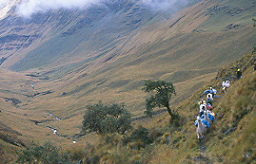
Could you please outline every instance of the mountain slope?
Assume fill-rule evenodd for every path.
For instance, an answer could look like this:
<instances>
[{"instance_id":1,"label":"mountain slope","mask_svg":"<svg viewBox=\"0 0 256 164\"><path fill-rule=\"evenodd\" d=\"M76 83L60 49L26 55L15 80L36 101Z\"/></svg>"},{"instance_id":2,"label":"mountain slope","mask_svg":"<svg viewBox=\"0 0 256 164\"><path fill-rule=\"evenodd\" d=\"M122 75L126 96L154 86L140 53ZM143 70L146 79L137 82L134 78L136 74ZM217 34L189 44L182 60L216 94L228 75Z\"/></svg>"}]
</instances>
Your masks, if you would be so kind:
<instances>
[{"instance_id":1,"label":"mountain slope","mask_svg":"<svg viewBox=\"0 0 256 164\"><path fill-rule=\"evenodd\" d=\"M96 148L86 149L94 153L87 154L84 156L84 162L94 159L96 162L117 163L255 163L256 155L255 149L256 145L255 139L256 135L255 118L256 106L255 100L256 96L256 70L254 70L256 58L255 53L249 53L238 60L228 65L221 68L214 79L209 80L207 84L201 85L199 89L193 93L193 95L173 108L179 111L180 119L177 125L170 124L170 117L168 113L154 117L150 122L146 120L148 129L139 124L135 125L134 129L123 135L115 134L107 134L101 137L99 144L96 144ZM211 86L219 91L213 101L213 112L216 113L216 118L210 126L207 133L202 140L198 140L194 123L199 112L199 108L198 101L205 100L206 96L203 92ZM221 85L223 80L230 80L231 85L226 92L222 92L222 87ZM241 79L237 80L235 75L237 68L241 68L243 75Z\"/></svg>"},{"instance_id":2,"label":"mountain slope","mask_svg":"<svg viewBox=\"0 0 256 164\"><path fill-rule=\"evenodd\" d=\"M1 67L12 68L23 73L12 72L1 69L0 101L2 113L0 113L2 122L1 129L6 129L22 143L29 146L29 140L41 143L47 140L55 141L66 147L72 147L74 138L81 145L94 140L94 135L79 136L81 129L81 124L86 105L97 102L101 100L105 103L124 102L132 113L135 123L140 123L148 127L152 124L149 118L144 119L144 103L146 95L141 89L147 79L156 80L160 79L173 82L178 95L174 97L171 103L174 107L189 97L211 79L215 78L218 70L222 67L239 58L245 53L251 51L255 38L255 30L252 26L251 16L256 14L253 1L226 1L202 1L173 15L153 12L149 14L143 6L139 5L139 1L135 4L124 3L123 7L109 13L110 8L93 8L94 13L63 10L54 11L44 14L35 15L33 19L25 21L18 17L8 17L0 22L1 26L0 39L1 45ZM188 133L186 145L194 150L195 146L194 129L189 123L193 123L194 115L182 113L190 119L185 128ZM187 109L193 112L194 101L198 100L199 96L195 96L187 100L190 104L177 106L181 109ZM175 154L175 150L170 150L164 144L156 148L156 153L152 162L163 156L159 152L163 148ZM183 142L183 132L179 131L177 136L173 136L180 146ZM5 146L2 151L13 145L1 140ZM217 23L222 26L216 26L216 20L222 17L226 18ZM16 153L23 146L13 146ZM191 160L195 152L186 156ZM52 129L56 129L58 136L53 134ZM161 160L176 160L167 158L161 158ZM181 153L186 147L177 151ZM16 24L10 24L13 20ZM34 83L34 88L30 87Z\"/></svg>"},{"instance_id":3,"label":"mountain slope","mask_svg":"<svg viewBox=\"0 0 256 164\"><path fill-rule=\"evenodd\" d=\"M216 78L203 85L189 98L177 105L173 110L179 110L180 119L177 125L170 124L170 117L168 113L155 117L152 121L145 120L150 128L148 129L139 124L135 125L134 129L122 135L115 133L106 134L100 137L100 141L93 146L85 145L81 148L74 149L68 152L72 155L74 153L78 159L84 162L94 161L96 163L253 163L256 158L255 150L256 146L255 142L256 130L254 125L256 120L255 114L256 100L255 102L256 79L254 65L256 58L255 54L251 53L244 56L238 60L220 69L216 75ZM198 101L207 97L203 92L211 86L219 91L213 101L213 112L217 114L207 133L202 140L198 140L195 129L194 122L199 112L199 108ZM221 84L223 80L230 80L231 85L224 94L222 90ZM235 76L237 68L241 68L243 75L241 79L237 80Z\"/></svg>"},{"instance_id":4,"label":"mountain slope","mask_svg":"<svg viewBox=\"0 0 256 164\"><path fill-rule=\"evenodd\" d=\"M165 144L159 144L155 146L152 156L151 162L170 163L217 163L221 162L228 163L253 163L256 157L255 150L255 141L256 129L254 125L256 120L255 119L255 90L256 78L254 68L255 54L249 54L244 56L235 62L228 65L220 69L215 79L209 82L197 91L188 99L177 106L176 109L180 109L180 115L182 112L183 121L183 125L179 128L171 128L166 131L170 135L170 140ZM205 99L204 90L208 89L210 85L218 90L218 98L214 98L213 105L213 112L217 114L216 119L211 126L208 133L201 142L201 143L197 140L194 122L199 112L199 107L196 103L202 99ZM222 80L231 80L231 86L226 93L222 93L221 88ZM237 67L242 68L243 74L242 79L238 80L235 79L235 75ZM167 118L161 117L154 122L162 122L159 126L166 126L164 122L168 122Z\"/></svg>"},{"instance_id":5,"label":"mountain slope","mask_svg":"<svg viewBox=\"0 0 256 164\"><path fill-rule=\"evenodd\" d=\"M71 10L65 9L55 10L44 13L33 14L30 19L14 16L10 16L1 21L2 35L2 50L4 53L3 57L7 60L3 63L3 67L7 67L17 71L22 71L43 66L41 69L47 65L47 67L51 66L51 63L61 58L78 63L76 59L79 55L80 60L78 61L85 63L89 61L97 59L114 47L118 47L119 43L123 44L130 33L141 26L150 18L154 17L156 11L151 10L141 1L131 1L123 0L121 1L107 1L100 5L95 5L85 10ZM20 61L14 60L16 58L24 58ZM36 55L39 53L41 54L41 58ZM104 51L98 54L98 50ZM62 59L61 63L66 62ZM16 54L10 57L14 53Z\"/></svg>"},{"instance_id":6,"label":"mountain slope","mask_svg":"<svg viewBox=\"0 0 256 164\"><path fill-rule=\"evenodd\" d=\"M255 35L252 25L244 27L240 29L226 31L208 32L197 32L192 29L188 30L186 25L189 23L197 30L200 26L196 20L194 26L191 22L191 16L186 16L179 20L179 23L169 28L175 21L183 16L186 12L191 11L192 15L198 14L202 16L202 20L210 19L207 15L208 9L213 7L214 3L211 2L207 3L201 3L192 7L188 10L184 10L176 15L178 19L173 19L167 25L159 27L159 25L150 25L143 27L131 37L130 41L116 55L114 49L104 53L104 57L100 58L92 63L85 64L78 68L66 73L64 77L61 81L62 85L57 85L60 81L50 82L48 86L44 82L43 87L50 88L57 86L59 91L41 102L48 102L49 106L44 108L58 108L52 99L72 99L65 105L73 106L73 101L79 104L79 102L94 102L100 100L107 101L123 101L134 110L143 108L143 104L145 95L140 89L146 79L161 79L171 81L175 84L178 93L173 102L177 104L181 100L189 96L193 90L197 90L199 85L214 77L216 71L223 65L235 59L240 57L243 51L250 52ZM67 96L62 98L58 96L63 92L67 92ZM172 30L181 29L176 33ZM51 99L54 105L47 101ZM64 107L59 103L60 108ZM59 70L54 71L61 73ZM227 25L231 22L226 22Z\"/></svg>"}]
</instances>

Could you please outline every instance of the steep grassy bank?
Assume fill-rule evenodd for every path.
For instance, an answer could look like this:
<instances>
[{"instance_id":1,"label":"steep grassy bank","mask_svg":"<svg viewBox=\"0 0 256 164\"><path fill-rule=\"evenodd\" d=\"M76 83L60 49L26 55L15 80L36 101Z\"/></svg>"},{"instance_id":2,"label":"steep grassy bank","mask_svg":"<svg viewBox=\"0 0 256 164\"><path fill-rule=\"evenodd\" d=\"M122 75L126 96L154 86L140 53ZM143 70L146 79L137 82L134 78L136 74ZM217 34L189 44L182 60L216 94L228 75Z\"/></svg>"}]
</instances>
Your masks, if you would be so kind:
<instances>
[{"instance_id":1,"label":"steep grassy bank","mask_svg":"<svg viewBox=\"0 0 256 164\"><path fill-rule=\"evenodd\" d=\"M93 145L89 144L67 149L67 151L74 160L80 160L89 163L255 163L256 155L256 144L255 140L256 134L256 129L255 125L256 121L256 73L254 70L254 63L256 58L255 54L249 54L244 56L237 61L220 69L215 79L213 79L199 89L189 98L175 107L179 111L180 115L179 125L173 125L169 123L170 116L167 114L155 117L150 121L146 128L139 124L134 123L134 128L123 135L112 133L99 136L99 142ZM211 86L219 91L213 102L214 111L217 115L207 134L200 142L197 138L194 124L195 118L199 113L199 108L197 101L205 98L204 91ZM226 93L222 92L221 84L223 80L231 80L231 86ZM235 77L237 68L241 68L243 72L242 78L238 80Z\"/></svg>"},{"instance_id":2,"label":"steep grassy bank","mask_svg":"<svg viewBox=\"0 0 256 164\"><path fill-rule=\"evenodd\" d=\"M256 131L255 123L256 121L256 97L255 93L256 87L256 74L253 69L254 65L252 65L255 55L249 54L243 57L239 60L221 69L215 79L209 82L197 91L188 99L181 103L176 107L180 112L181 118L179 127L169 125L169 118L168 114L156 118L150 123L153 128L146 133L140 125L136 129L147 136L130 141L127 145L120 146L128 135L132 136L136 132L132 132L118 141L113 141L112 146L106 143L98 147L100 149L109 153L103 153L101 160L111 163L115 162L134 163L165 163L241 163L254 163L256 158L256 141L255 143ZM218 116L210 128L208 133L200 144L197 140L194 123L195 117L200 112L196 102L206 97L203 93L210 85L218 90L218 98L215 98L213 103L214 111ZM231 80L231 86L224 95L221 90L221 82L224 80ZM235 72L238 67L243 69L243 77L239 80L235 80ZM144 143L149 138L154 139L154 143L145 146ZM115 144L117 148L111 147Z\"/></svg>"},{"instance_id":3,"label":"steep grassy bank","mask_svg":"<svg viewBox=\"0 0 256 164\"><path fill-rule=\"evenodd\" d=\"M256 156L255 152L256 144L255 140L256 134L256 130L255 123L256 119L255 115L256 109L255 99L256 79L256 74L253 68L252 62L255 58L255 55L250 54L244 56L239 60L220 70L216 78L200 89L191 97L177 107L180 111L184 120L184 125L180 128L176 128L175 131L166 131L169 133L170 137L168 144L160 144L155 147L153 154L152 163L207 163L211 162L216 163L251 163L255 162ZM203 91L207 89L210 85L217 89L219 98L215 98L213 103L214 107L214 112L217 113L217 117L205 138L203 139L201 144L197 141L194 123L196 114L198 116L199 109L195 102L203 97L204 99ZM232 84L225 94L221 92L221 82L224 80L231 80ZM239 80L235 80L235 72L238 68L236 67L243 68L243 77Z\"/></svg>"},{"instance_id":4,"label":"steep grassy bank","mask_svg":"<svg viewBox=\"0 0 256 164\"><path fill-rule=\"evenodd\" d=\"M54 141L66 148L81 147L80 151L74 148L71 152L81 151L84 158L113 162L142 163L201 162L197 160L220 161L229 161L228 157L234 157L236 153L233 149L223 149L225 144L237 149L236 144L243 148L243 155L239 161L252 161L254 157L254 147L250 147L249 143L244 143L242 139L248 134L253 137L253 129L249 130L244 119L254 121L249 117L254 109L250 97L255 97L251 91L253 80L248 77L255 75L248 72L252 67L245 61L251 61L245 58L219 70L218 78L214 80L219 68L235 60L250 50L255 40L255 29L250 25L251 21L250 17L255 12L252 0L243 4L238 21L234 18L237 14L229 14L241 1L207 1L211 4L203 3L192 7L177 14L177 18L164 19L159 25L146 26L127 38L130 42L126 44L118 44L123 48L118 56L114 54L115 50L112 43L97 54L105 56L94 63L87 64L81 63L77 64L67 59L61 59L73 63L69 65L58 60L57 62L64 64L56 67L52 70L30 71L27 76L23 74L9 74L0 78L1 95L0 100L2 111L0 115L3 126L1 124L1 155L11 154L12 162L15 155L22 146L16 146L12 144L17 140L19 144L24 143L28 146L30 140L40 144L46 140ZM100 145L97 144L99 138L92 135L80 136L82 118L87 104L97 102L101 100L105 103L122 102L126 103L129 110L133 113L134 125L134 130L130 132L124 137L117 134L112 134L100 138ZM153 120L144 117L144 103L146 94L140 89L148 78L154 80L160 79L173 82L178 94L174 98L172 102L173 106L178 105L181 117L181 127L169 126L169 116L163 114L155 115ZM240 82L232 81L232 86L226 94L215 100L213 109L223 118L216 121L210 134L215 137L207 136L203 143L206 149L202 151L197 142L193 123L199 108L194 103L203 97L203 91L210 86L217 88L220 94L220 85L222 81L233 77L238 63L245 73ZM220 17L226 17L222 23L218 22L221 26L211 28ZM213 12L215 2L219 2L220 12ZM247 77L249 88L242 88L246 82L242 80ZM50 127L56 129L58 135L54 135ZM9 142L4 141L7 135L11 136ZM233 86L240 86L240 90L232 89ZM31 88L31 83L35 83L35 89ZM96 144L85 146L87 142ZM91 151L84 154L82 150ZM207 24L201 23L207 19ZM226 123L228 127L221 127ZM237 141L236 136L242 138ZM213 144L220 145L220 149ZM195 92L192 97L185 100ZM246 95L241 97L236 94ZM243 129L238 132L238 127ZM74 138L78 143L73 143ZM232 116L228 115L230 110ZM62 119L57 121L56 117ZM241 111L238 105L242 106Z\"/></svg>"},{"instance_id":5,"label":"steep grassy bank","mask_svg":"<svg viewBox=\"0 0 256 164\"><path fill-rule=\"evenodd\" d=\"M78 145L68 144L66 151L77 160L82 159L84 162L89 161L113 163L209 163L253 163L256 158L255 150L256 146L255 139L256 135L255 120L256 111L255 107L256 97L255 93L256 87L256 76L252 62L255 58L255 54L248 54L231 64L220 69L213 79L199 89L189 98L175 107L179 110L181 118L179 127L175 126L169 124L169 117L167 113L156 117L152 120L147 120L147 129L135 122L133 130L122 136L118 134L111 134L104 136L100 136L99 142L92 145L80 144ZM218 98L214 98L213 107L217 117L204 139L199 143L197 139L194 125L195 117L199 112L198 107L196 102L206 96L202 93L211 86L218 90ZM44 137L56 141L61 139L58 136L52 137L51 131L47 131L41 127L36 127L34 122L26 122L24 117L31 117L38 115L30 110L28 116L22 116L17 113L8 113L4 109L0 116L7 117L10 115L16 120L24 119L27 128L35 126L41 134L45 132L46 136L38 136L40 141ZM5 153L17 154L21 147L10 146L8 142L2 142L4 137L4 133L2 133L1 148ZM221 91L221 82L224 80L231 80L231 86L224 95ZM18 140L20 145L25 142L14 137L27 138L28 134L22 137L16 131L19 129L8 129L13 132L12 141ZM237 68L241 68L243 72L243 77L239 80L235 80L235 72ZM48 123L44 122L40 125L49 124L51 120L53 124L55 119L49 118L49 113L45 112L41 119L44 120L49 119ZM4 161L16 155L8 156L1 154L5 156ZM68 143L66 139L61 137L62 143ZM10 119L9 125L15 127ZM40 122L39 116L36 120ZM30 144L25 141L26 146ZM22 113L26 114L26 109ZM23 132L25 127L16 127L23 128ZM54 122L60 124L62 122Z\"/></svg>"}]
</instances>

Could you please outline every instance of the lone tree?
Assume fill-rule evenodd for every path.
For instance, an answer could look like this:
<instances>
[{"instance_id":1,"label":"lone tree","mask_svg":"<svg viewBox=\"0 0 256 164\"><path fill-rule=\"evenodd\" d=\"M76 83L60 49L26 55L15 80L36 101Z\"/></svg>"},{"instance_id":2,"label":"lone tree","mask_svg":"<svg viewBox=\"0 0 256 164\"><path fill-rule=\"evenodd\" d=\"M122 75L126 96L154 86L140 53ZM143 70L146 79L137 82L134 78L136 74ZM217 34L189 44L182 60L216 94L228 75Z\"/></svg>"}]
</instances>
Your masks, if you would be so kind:
<instances>
[{"instance_id":1,"label":"lone tree","mask_svg":"<svg viewBox=\"0 0 256 164\"><path fill-rule=\"evenodd\" d=\"M88 110L85 111L82 130L83 131L85 132L89 130L101 135L101 134L108 133L117 132L122 134L127 130L131 128L131 113L125 109L125 105L123 104L113 104L109 106L105 105L104 106L100 100L99 103L92 105L88 105L87 108Z\"/></svg>"},{"instance_id":2,"label":"lone tree","mask_svg":"<svg viewBox=\"0 0 256 164\"><path fill-rule=\"evenodd\" d=\"M152 114L153 108L158 107L166 107L168 112L172 119L173 120L177 118L178 116L178 114L174 111L171 110L169 102L173 94L176 95L175 89L172 83L171 82L159 81L161 80L156 81L146 80L145 83L144 87L141 89L143 90L147 93L153 92L155 94L151 95L151 97L146 99L146 109L145 113L149 116L152 117Z\"/></svg>"}]
</instances>

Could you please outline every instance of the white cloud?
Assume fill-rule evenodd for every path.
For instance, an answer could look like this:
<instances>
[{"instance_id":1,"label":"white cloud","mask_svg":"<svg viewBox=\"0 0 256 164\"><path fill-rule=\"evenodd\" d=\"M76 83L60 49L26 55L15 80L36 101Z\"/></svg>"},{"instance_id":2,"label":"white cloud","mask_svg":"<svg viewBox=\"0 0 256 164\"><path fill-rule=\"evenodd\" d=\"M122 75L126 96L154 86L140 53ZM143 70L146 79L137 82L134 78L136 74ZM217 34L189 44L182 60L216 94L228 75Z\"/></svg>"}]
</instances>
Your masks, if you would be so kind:
<instances>
[{"instance_id":1,"label":"white cloud","mask_svg":"<svg viewBox=\"0 0 256 164\"><path fill-rule=\"evenodd\" d=\"M33 14L40 12L44 12L48 11L52 9L61 9L59 8L72 9L76 8L81 9L85 9L93 4L101 4L101 2L107 1L112 2L116 2L116 0L20 0L20 2L16 9L17 14L21 16L28 17L28 18ZM141 0L141 2L145 4L151 8L151 9L162 10L175 9L176 6L177 8L177 3L181 3L183 4L187 2L187 0ZM15 1L13 0L0 0L0 7L2 2L3 6L7 1ZM134 0L130 0L130 1L134 1L135 2Z\"/></svg>"},{"instance_id":2,"label":"white cloud","mask_svg":"<svg viewBox=\"0 0 256 164\"><path fill-rule=\"evenodd\" d=\"M0 20L4 18L8 15L8 13L11 9L19 0L0 0Z\"/></svg>"},{"instance_id":3,"label":"white cloud","mask_svg":"<svg viewBox=\"0 0 256 164\"><path fill-rule=\"evenodd\" d=\"M6 6L8 2L7 0L0 0L0 9L4 8Z\"/></svg>"},{"instance_id":4,"label":"white cloud","mask_svg":"<svg viewBox=\"0 0 256 164\"><path fill-rule=\"evenodd\" d=\"M183 5L187 3L187 0L142 0L143 2L144 3L152 8L152 9L161 10L175 9L179 4L183 4Z\"/></svg>"},{"instance_id":5,"label":"white cloud","mask_svg":"<svg viewBox=\"0 0 256 164\"><path fill-rule=\"evenodd\" d=\"M20 16L29 17L33 14L40 12L45 12L54 9L58 9L62 8L69 9L77 8L81 9L86 8L91 5L94 4L99 4L99 3L104 0L22 0L20 4L17 7L16 11Z\"/></svg>"}]
</instances>

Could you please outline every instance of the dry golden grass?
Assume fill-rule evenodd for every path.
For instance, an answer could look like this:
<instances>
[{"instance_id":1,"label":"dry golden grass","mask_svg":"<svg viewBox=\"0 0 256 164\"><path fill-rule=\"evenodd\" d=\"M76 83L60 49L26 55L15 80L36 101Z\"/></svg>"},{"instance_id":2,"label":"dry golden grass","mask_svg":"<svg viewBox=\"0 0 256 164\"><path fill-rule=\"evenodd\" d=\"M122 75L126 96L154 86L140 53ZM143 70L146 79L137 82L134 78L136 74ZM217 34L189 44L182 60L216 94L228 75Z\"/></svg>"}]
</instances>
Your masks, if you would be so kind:
<instances>
[{"instance_id":1,"label":"dry golden grass","mask_svg":"<svg viewBox=\"0 0 256 164\"><path fill-rule=\"evenodd\" d=\"M252 54L249 54L239 60L240 65L246 66L246 70L244 70L244 74L242 79L238 81L232 82L231 86L226 94L221 94L221 98L215 98L214 107L215 105L214 112L218 114L217 119L213 124L203 143L206 149L203 154L199 148L198 140L197 142L194 124L195 116L198 111L197 107L193 101L201 99L202 93L209 85L214 86L220 91L221 90L217 83L218 79L212 81L207 84L188 99L176 107L181 108L180 113L181 117L187 118L179 132L173 131L171 127L163 136L164 139L169 134L172 141L171 143L166 141L160 142L161 144L154 149L154 155L150 163L199 163L199 156L203 161L200 162L210 162L217 163L221 162L232 163L249 163L255 161L255 140L256 130L254 125L256 120L255 113L255 89L256 77L249 59ZM151 124L158 126L159 128L168 127L168 115L166 115L153 120ZM229 74L229 68L231 72L233 70L227 65L225 74ZM221 75L220 79L226 75ZM239 91L239 95L235 93ZM164 145L168 142L168 146ZM239 105L235 102L239 102ZM236 64L237 62L231 64Z\"/></svg>"},{"instance_id":2,"label":"dry golden grass","mask_svg":"<svg viewBox=\"0 0 256 164\"><path fill-rule=\"evenodd\" d=\"M1 107L0 121L23 135L17 137L27 144L31 141L41 143L48 140L54 141L65 147L81 146L87 142L98 143L99 139L94 133L77 138L73 136L80 133L83 117L86 105L96 103L100 100L104 103L124 102L132 113L134 118L144 117L144 101L147 96L141 89L146 79L155 80L159 79L173 82L178 95L173 97L171 104L179 111L184 125L182 132L173 127L169 127L169 117L167 113L155 115L152 119L144 118L134 121L134 125L141 124L147 128L155 127L161 129L167 128L166 132L177 142L173 145L180 147L172 149L164 141L154 149L154 154L148 163L176 163L180 161L193 160L198 151L195 130L193 123L198 110L194 102L202 98L202 92L210 86L216 87L220 93L220 80L209 81L216 76L218 69L240 57L245 52L249 52L252 46L247 43L255 39L254 28L245 25L241 29L226 31L215 31L207 26L200 26L209 18L205 15L207 11L215 2L201 3L177 14L175 18L166 19L157 25L145 26L132 37L130 43L126 44L121 54L105 64L102 58L92 65L79 67L61 76L55 77L50 75L53 80L44 81L39 79L26 76L22 73L15 73L0 69L0 101ZM255 83L249 76L254 74L247 70L248 75L235 84L240 87L231 87L218 105L214 105L215 112L221 112L225 114L222 121L214 127L218 133L212 133L213 137L209 140L222 140L222 142L212 142L221 146L206 150L207 156L213 156L214 160L223 154L228 158L234 158L241 146L244 152L252 150L246 150L249 144L243 142L246 137L252 138L251 131L242 129L249 129L249 125L253 127L255 119L246 115L238 125L238 130L227 138L224 133L241 112L238 107L249 109L254 106L250 103L255 101L255 94L243 87ZM114 148L108 145L103 149L112 151L111 156L105 155L102 161L116 159ZM18 107L13 106L10 101L6 102L5 98L18 98L21 102ZM50 94L31 97L26 96L40 92L44 92L50 90L55 91ZM223 147L231 144L236 145L232 151ZM57 129L57 137L47 126ZM241 162L247 159L244 155L237 160ZM183 17L177 24L169 28L175 21ZM31 89L31 83L35 83L35 90ZM110 57L114 49L105 56ZM254 154L250 153L250 158L254 159ZM34 121L42 122L36 126ZM60 117L60 122L53 117ZM73 144L73 138L78 142ZM221 127L224 122L228 125ZM214 145L207 142L207 146ZM49 69L44 69L40 74ZM223 70L229 70L226 66ZM61 95L64 91L67 95ZM103 150L98 154L104 154ZM223 148L222 152L217 151ZM233 115L228 115L231 111ZM190 31L194 29L199 31ZM240 65L244 63L241 60ZM239 97L242 93L243 97Z\"/></svg>"}]
</instances>

